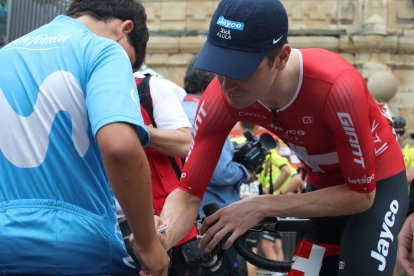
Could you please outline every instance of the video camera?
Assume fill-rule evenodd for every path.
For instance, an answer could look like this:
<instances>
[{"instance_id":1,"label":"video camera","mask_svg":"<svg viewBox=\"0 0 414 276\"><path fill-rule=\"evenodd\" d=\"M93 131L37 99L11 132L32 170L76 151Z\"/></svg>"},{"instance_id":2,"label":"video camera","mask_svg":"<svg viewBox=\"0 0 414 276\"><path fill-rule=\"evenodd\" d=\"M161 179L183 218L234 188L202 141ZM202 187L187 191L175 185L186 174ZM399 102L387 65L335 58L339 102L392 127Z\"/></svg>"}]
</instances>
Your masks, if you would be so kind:
<instances>
[{"instance_id":1,"label":"video camera","mask_svg":"<svg viewBox=\"0 0 414 276\"><path fill-rule=\"evenodd\" d=\"M246 138L246 142L240 144L234 143L234 152L233 161L237 162L245 166L249 170L253 172L259 173L262 168L261 164L265 161L266 157L269 153L270 149L274 148L278 145L276 141L269 133L263 133L259 138L252 135L249 130L244 130L243 134Z\"/></svg>"}]
</instances>

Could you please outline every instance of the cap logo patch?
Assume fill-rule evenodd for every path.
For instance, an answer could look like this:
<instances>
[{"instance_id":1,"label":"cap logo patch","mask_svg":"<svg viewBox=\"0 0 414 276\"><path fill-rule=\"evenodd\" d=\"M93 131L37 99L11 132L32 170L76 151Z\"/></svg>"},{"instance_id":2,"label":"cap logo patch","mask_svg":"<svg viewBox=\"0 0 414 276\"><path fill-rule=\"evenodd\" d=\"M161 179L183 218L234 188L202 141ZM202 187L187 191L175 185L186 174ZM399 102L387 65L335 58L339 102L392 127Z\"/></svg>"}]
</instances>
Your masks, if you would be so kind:
<instances>
[{"instance_id":1,"label":"cap logo patch","mask_svg":"<svg viewBox=\"0 0 414 276\"><path fill-rule=\"evenodd\" d=\"M242 22L233 21L226 19L222 16L220 16L217 21L217 24L226 28L227 28L235 30L243 31L244 27L245 24Z\"/></svg>"},{"instance_id":2,"label":"cap logo patch","mask_svg":"<svg viewBox=\"0 0 414 276\"><path fill-rule=\"evenodd\" d=\"M273 44L275 45L276 44L282 39L283 35L282 35L277 39L273 39Z\"/></svg>"},{"instance_id":3,"label":"cap logo patch","mask_svg":"<svg viewBox=\"0 0 414 276\"><path fill-rule=\"evenodd\" d=\"M231 31L223 28L220 28L220 32L217 33L217 36L223 39L230 40L231 40Z\"/></svg>"}]
</instances>

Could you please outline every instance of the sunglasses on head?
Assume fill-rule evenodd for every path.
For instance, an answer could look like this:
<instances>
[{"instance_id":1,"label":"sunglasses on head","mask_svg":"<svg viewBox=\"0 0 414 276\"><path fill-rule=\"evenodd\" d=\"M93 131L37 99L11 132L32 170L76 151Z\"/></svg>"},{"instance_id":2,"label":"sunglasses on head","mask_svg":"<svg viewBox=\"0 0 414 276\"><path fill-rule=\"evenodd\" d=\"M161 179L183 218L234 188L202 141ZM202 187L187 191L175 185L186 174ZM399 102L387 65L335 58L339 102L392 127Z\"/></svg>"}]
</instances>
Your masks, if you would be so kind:
<instances>
[{"instance_id":1,"label":"sunglasses on head","mask_svg":"<svg viewBox=\"0 0 414 276\"><path fill-rule=\"evenodd\" d=\"M395 134L397 134L401 136L402 136L406 133L405 132L404 130L399 130L395 132L397 133Z\"/></svg>"}]
</instances>

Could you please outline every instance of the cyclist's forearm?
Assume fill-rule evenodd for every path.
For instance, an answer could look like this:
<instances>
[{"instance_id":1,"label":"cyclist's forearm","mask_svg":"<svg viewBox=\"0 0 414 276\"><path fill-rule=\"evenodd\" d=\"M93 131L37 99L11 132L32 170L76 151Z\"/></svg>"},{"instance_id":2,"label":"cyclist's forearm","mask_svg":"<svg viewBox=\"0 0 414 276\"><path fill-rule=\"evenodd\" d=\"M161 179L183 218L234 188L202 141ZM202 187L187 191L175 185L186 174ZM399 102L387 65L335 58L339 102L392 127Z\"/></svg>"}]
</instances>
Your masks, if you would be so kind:
<instances>
[{"instance_id":1,"label":"cyclist's forearm","mask_svg":"<svg viewBox=\"0 0 414 276\"><path fill-rule=\"evenodd\" d=\"M111 181L114 192L124 212L134 236L135 241L143 248L151 245L151 240L156 238L154 220L153 216L151 183L148 165L143 162L122 162L122 166L116 168L115 174L112 174ZM134 171L136 174L129 174L128 171ZM145 153L142 157L145 158ZM124 170L120 167L124 167Z\"/></svg>"},{"instance_id":2,"label":"cyclist's forearm","mask_svg":"<svg viewBox=\"0 0 414 276\"><path fill-rule=\"evenodd\" d=\"M270 216L287 217L318 217L335 216L348 215L362 212L368 209L372 205L375 195L375 191L368 193L359 193L351 191L345 184L326 188L312 192L300 194L273 196L263 196L260 200L265 204L262 204L259 211L266 217Z\"/></svg>"},{"instance_id":3,"label":"cyclist's forearm","mask_svg":"<svg viewBox=\"0 0 414 276\"><path fill-rule=\"evenodd\" d=\"M165 202L164 206L160 216L164 223L167 223L169 226L166 236L167 236L168 249L170 248L183 238L193 226L196 220L198 213L199 207L201 200L198 198L180 189L176 189L171 193L169 194Z\"/></svg>"}]
</instances>

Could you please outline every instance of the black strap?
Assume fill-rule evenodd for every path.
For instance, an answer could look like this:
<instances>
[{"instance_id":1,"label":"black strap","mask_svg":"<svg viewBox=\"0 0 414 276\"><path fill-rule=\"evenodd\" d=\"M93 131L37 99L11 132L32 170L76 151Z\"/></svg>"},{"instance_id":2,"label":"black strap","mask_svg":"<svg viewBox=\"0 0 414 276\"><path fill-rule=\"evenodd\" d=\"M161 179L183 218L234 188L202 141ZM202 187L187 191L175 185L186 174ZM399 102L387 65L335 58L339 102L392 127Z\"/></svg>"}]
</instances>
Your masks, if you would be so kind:
<instances>
[{"instance_id":1,"label":"black strap","mask_svg":"<svg viewBox=\"0 0 414 276\"><path fill-rule=\"evenodd\" d=\"M176 160L174 157L168 156L168 158L171 164L172 165L178 180L180 180L181 176L181 169L180 169Z\"/></svg>"},{"instance_id":2,"label":"black strap","mask_svg":"<svg viewBox=\"0 0 414 276\"><path fill-rule=\"evenodd\" d=\"M153 113L153 108L152 99L149 93L150 92L149 83L151 76L152 75L147 75L143 78L142 78L138 86L137 87L139 95L140 100L140 104L142 105L149 115L152 123L155 128L156 124L154 120Z\"/></svg>"},{"instance_id":3,"label":"black strap","mask_svg":"<svg viewBox=\"0 0 414 276\"><path fill-rule=\"evenodd\" d=\"M145 76L140 82L137 87L139 95L141 105L147 112L150 117L152 123L154 127L157 127L153 115L153 108L152 99L150 95L150 88L149 83L151 76L150 74L146 74ZM170 156L168 156L168 158L174 170L178 180L180 179L181 175L181 170L175 158Z\"/></svg>"},{"instance_id":4,"label":"black strap","mask_svg":"<svg viewBox=\"0 0 414 276\"><path fill-rule=\"evenodd\" d=\"M270 173L269 178L269 194L272 195L273 195L274 190L273 189L273 185L272 168L272 160L271 151L269 154L269 166L270 164L269 173Z\"/></svg>"}]
</instances>

